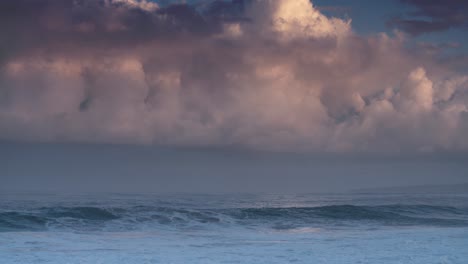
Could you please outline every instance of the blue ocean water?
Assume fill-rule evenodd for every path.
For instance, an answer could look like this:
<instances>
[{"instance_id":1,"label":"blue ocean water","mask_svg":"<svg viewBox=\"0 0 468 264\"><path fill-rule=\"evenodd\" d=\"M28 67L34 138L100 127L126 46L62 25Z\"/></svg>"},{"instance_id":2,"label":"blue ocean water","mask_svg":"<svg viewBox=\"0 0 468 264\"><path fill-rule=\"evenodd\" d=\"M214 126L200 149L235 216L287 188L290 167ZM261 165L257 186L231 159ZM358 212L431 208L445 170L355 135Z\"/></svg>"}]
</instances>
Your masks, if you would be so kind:
<instances>
[{"instance_id":1,"label":"blue ocean water","mask_svg":"<svg viewBox=\"0 0 468 264\"><path fill-rule=\"evenodd\" d=\"M231 195L188 195L116 194L96 195L4 194L0 195L0 263L257 263L461 263L468 264L468 194L352 194L254 195L245 194Z\"/></svg>"}]
</instances>

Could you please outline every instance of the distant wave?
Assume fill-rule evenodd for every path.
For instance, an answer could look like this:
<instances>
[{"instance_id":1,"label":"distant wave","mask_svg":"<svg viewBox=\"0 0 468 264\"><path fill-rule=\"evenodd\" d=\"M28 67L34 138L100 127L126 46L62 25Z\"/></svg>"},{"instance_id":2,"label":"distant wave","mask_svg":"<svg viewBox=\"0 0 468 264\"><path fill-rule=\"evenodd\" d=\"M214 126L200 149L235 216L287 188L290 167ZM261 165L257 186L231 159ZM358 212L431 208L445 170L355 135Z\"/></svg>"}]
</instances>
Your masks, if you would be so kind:
<instances>
[{"instance_id":1,"label":"distant wave","mask_svg":"<svg viewBox=\"0 0 468 264\"><path fill-rule=\"evenodd\" d=\"M175 228L196 226L201 227L224 226L235 226L253 228L261 226L276 229L292 229L304 227L339 227L345 225L366 225L373 224L382 226L402 226L411 225L452 227L450 226L468 226L468 209L446 206L412 205L359 206L349 205L330 205L332 206L273 208L243 208L221 209L192 209L144 206L120 207L44 207L20 211L0 211L0 232L17 231L37 231L53 229L80 230L123 230L143 228Z\"/></svg>"}]
</instances>

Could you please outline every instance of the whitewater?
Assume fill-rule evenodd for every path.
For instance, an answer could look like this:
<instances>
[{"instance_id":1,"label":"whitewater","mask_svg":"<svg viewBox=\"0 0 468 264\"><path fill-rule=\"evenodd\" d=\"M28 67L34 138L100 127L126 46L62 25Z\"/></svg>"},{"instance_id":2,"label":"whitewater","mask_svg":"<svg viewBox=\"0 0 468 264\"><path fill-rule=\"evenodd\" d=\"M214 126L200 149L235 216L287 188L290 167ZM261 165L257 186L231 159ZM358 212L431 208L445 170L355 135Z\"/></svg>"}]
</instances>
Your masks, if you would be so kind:
<instances>
[{"instance_id":1,"label":"whitewater","mask_svg":"<svg viewBox=\"0 0 468 264\"><path fill-rule=\"evenodd\" d=\"M461 263L468 263L468 194L374 194L364 193L342 194L304 194L300 195L248 194L212 195L190 194L157 195L153 194L92 194L70 195L19 193L0 193L0 263L246 263Z\"/></svg>"}]
</instances>

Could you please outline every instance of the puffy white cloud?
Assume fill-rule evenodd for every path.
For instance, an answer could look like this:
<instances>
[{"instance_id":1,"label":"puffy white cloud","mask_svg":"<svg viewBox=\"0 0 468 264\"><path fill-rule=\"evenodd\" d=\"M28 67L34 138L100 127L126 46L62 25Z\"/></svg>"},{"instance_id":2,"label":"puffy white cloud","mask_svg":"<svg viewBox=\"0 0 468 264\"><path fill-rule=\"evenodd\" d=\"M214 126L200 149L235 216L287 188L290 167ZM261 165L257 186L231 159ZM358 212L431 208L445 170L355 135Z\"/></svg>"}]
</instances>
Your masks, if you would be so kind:
<instances>
[{"instance_id":1,"label":"puffy white cloud","mask_svg":"<svg viewBox=\"0 0 468 264\"><path fill-rule=\"evenodd\" d=\"M433 85L432 81L427 78L424 68L419 67L411 72L408 77L403 84L400 90L401 99L404 105L402 106L410 109L416 111L420 110L427 111L431 110L433 103Z\"/></svg>"},{"instance_id":2,"label":"puffy white cloud","mask_svg":"<svg viewBox=\"0 0 468 264\"><path fill-rule=\"evenodd\" d=\"M333 37L337 37L345 35L350 31L350 21L344 21L340 19L332 18L328 18L322 14L307 0L297 0L293 1L287 0L260 0L253 3L252 11L255 18L254 23L258 23L262 29L279 33L280 37L289 40L299 38L310 38Z\"/></svg>"},{"instance_id":3,"label":"puffy white cloud","mask_svg":"<svg viewBox=\"0 0 468 264\"><path fill-rule=\"evenodd\" d=\"M111 5L121 4L131 8L135 8L147 11L154 11L158 9L159 7L157 4L151 1L145 0L105 0L106 5L110 6Z\"/></svg>"}]
</instances>

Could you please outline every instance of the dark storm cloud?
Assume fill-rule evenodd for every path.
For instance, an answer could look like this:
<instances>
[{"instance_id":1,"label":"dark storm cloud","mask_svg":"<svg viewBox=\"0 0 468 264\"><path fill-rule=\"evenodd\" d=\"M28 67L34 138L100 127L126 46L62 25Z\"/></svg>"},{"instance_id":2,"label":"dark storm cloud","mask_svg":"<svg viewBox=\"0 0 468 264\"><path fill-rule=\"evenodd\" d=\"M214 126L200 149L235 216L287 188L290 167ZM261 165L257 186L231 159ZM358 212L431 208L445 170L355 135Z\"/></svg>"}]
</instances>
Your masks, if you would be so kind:
<instances>
[{"instance_id":1,"label":"dark storm cloud","mask_svg":"<svg viewBox=\"0 0 468 264\"><path fill-rule=\"evenodd\" d=\"M1 21L3 46L13 48L20 43L20 47L29 48L39 45L44 48L63 47L69 45L76 47L80 45L95 47L95 45L108 46L114 48L123 45L136 45L154 39L167 38L184 33L198 35L212 34L221 30L211 17L203 16L191 6L183 4L175 4L162 8L144 9L140 6L132 6L130 1L62 0L64 1L46 0L36 1L21 0L17 1L0 1L0 17Z\"/></svg>"},{"instance_id":2,"label":"dark storm cloud","mask_svg":"<svg viewBox=\"0 0 468 264\"><path fill-rule=\"evenodd\" d=\"M399 0L403 3L416 8L416 11L412 11L407 13L401 17L395 18L389 21L389 25L395 26L408 33L414 35L418 35L426 33L444 31L453 28L460 28L466 30L468 26L468 2L463 0Z\"/></svg>"},{"instance_id":3,"label":"dark storm cloud","mask_svg":"<svg viewBox=\"0 0 468 264\"><path fill-rule=\"evenodd\" d=\"M324 15L307 0L210 1L207 5L170 4L162 6L143 0L8 1L0 1L0 68L0 139L17 140L148 144L228 146L282 150L333 151L428 151L468 149L466 117L468 97L467 88L468 78L435 61L433 52L408 50L407 40L401 34L391 37L385 34L361 36L354 32L349 21Z\"/></svg>"}]
</instances>

